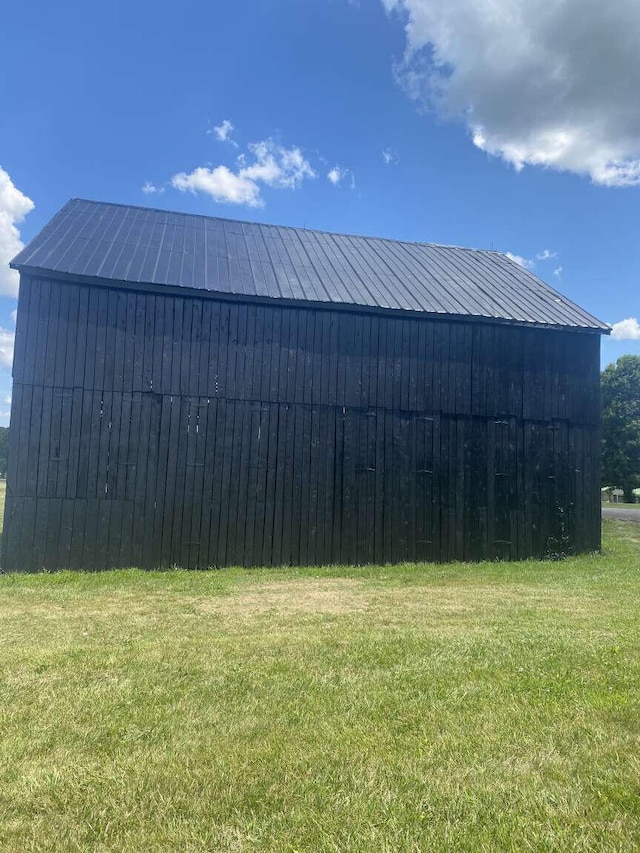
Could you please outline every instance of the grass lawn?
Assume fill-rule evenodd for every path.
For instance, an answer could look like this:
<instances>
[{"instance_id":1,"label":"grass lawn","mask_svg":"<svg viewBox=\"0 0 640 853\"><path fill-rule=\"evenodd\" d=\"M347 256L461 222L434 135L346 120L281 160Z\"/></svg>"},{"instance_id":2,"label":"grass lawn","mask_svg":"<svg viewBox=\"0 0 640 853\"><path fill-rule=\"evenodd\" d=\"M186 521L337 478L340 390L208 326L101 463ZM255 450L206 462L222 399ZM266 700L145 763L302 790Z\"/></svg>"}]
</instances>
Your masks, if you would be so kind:
<instances>
[{"instance_id":1,"label":"grass lawn","mask_svg":"<svg viewBox=\"0 0 640 853\"><path fill-rule=\"evenodd\" d=\"M640 526L607 521L604 555L546 563L161 573L124 572L0 577L0 849L6 853L36 851L423 851L635 851L640 847Z\"/></svg>"}]
</instances>

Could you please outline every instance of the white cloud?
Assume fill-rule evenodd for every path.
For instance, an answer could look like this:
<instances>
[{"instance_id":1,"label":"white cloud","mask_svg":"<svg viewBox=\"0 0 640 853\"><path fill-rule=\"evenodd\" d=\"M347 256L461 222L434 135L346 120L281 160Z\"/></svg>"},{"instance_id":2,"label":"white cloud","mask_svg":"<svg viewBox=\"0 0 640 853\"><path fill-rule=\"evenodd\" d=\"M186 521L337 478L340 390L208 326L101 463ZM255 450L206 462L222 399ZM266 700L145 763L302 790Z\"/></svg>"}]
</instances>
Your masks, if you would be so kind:
<instances>
[{"instance_id":1,"label":"white cloud","mask_svg":"<svg viewBox=\"0 0 640 853\"><path fill-rule=\"evenodd\" d=\"M541 252L537 253L536 260L540 261L544 261L554 259L556 259L558 256L557 252L545 249Z\"/></svg>"},{"instance_id":2,"label":"white cloud","mask_svg":"<svg viewBox=\"0 0 640 853\"><path fill-rule=\"evenodd\" d=\"M10 406L12 401L12 396L9 394L4 397L4 402L5 404Z\"/></svg>"},{"instance_id":3,"label":"white cloud","mask_svg":"<svg viewBox=\"0 0 640 853\"><path fill-rule=\"evenodd\" d=\"M159 187L155 185L150 181L146 181L142 188L142 192L145 194L161 194L165 192L165 188L161 186Z\"/></svg>"},{"instance_id":4,"label":"white cloud","mask_svg":"<svg viewBox=\"0 0 640 853\"><path fill-rule=\"evenodd\" d=\"M407 44L404 60L397 68L398 77L410 95L434 109L443 117L464 119L475 145L521 169L526 165L537 165L589 176L594 183L609 186L640 185L640 110L636 107L640 82L640 4L635 0L546 0L544 4L517 0L381 0L388 12L399 12L405 24Z\"/></svg>"},{"instance_id":5,"label":"white cloud","mask_svg":"<svg viewBox=\"0 0 640 853\"><path fill-rule=\"evenodd\" d=\"M350 169L338 165L333 166L327 174L327 178L334 186L338 186L343 183L347 179L349 179L349 187L354 190L355 186L355 177L353 173Z\"/></svg>"},{"instance_id":6,"label":"white cloud","mask_svg":"<svg viewBox=\"0 0 640 853\"><path fill-rule=\"evenodd\" d=\"M256 181L262 181L270 187L295 189L299 187L305 178L315 178L316 174L298 147L288 149L276 144L272 139L248 145L249 151L255 156L255 162L241 169L242 174Z\"/></svg>"},{"instance_id":7,"label":"white cloud","mask_svg":"<svg viewBox=\"0 0 640 853\"><path fill-rule=\"evenodd\" d=\"M336 186L340 184L349 174L349 170L342 167L336 164L327 174L327 178L332 184Z\"/></svg>"},{"instance_id":8,"label":"white cloud","mask_svg":"<svg viewBox=\"0 0 640 853\"><path fill-rule=\"evenodd\" d=\"M177 190L208 193L215 201L259 207L265 204L260 194L261 185L281 189L297 189L306 178L313 178L317 175L298 147L288 149L269 139L248 145L253 159L250 163L244 153L237 158L237 170L233 171L223 164L214 168L198 167L190 173L181 172L173 176L171 183Z\"/></svg>"},{"instance_id":9,"label":"white cloud","mask_svg":"<svg viewBox=\"0 0 640 853\"><path fill-rule=\"evenodd\" d=\"M386 165L395 165L399 162L399 158L397 154L392 148L386 148L382 150L382 156L383 160Z\"/></svg>"},{"instance_id":10,"label":"white cloud","mask_svg":"<svg viewBox=\"0 0 640 853\"><path fill-rule=\"evenodd\" d=\"M559 266L553 271L553 275L557 277L557 278L561 278L563 270L563 266Z\"/></svg>"},{"instance_id":11,"label":"white cloud","mask_svg":"<svg viewBox=\"0 0 640 853\"><path fill-rule=\"evenodd\" d=\"M15 309L10 312L11 321L12 320L15 326L17 319L17 309Z\"/></svg>"},{"instance_id":12,"label":"white cloud","mask_svg":"<svg viewBox=\"0 0 640 853\"><path fill-rule=\"evenodd\" d=\"M8 264L23 247L18 226L24 218L34 207L33 201L16 188L7 172L0 166L0 295L6 295L16 297L18 292L19 276L17 272L8 268Z\"/></svg>"},{"instance_id":13,"label":"white cloud","mask_svg":"<svg viewBox=\"0 0 640 853\"><path fill-rule=\"evenodd\" d=\"M617 340L640 340L640 324L637 318L630 317L614 324L613 323L611 337Z\"/></svg>"},{"instance_id":14,"label":"white cloud","mask_svg":"<svg viewBox=\"0 0 640 853\"><path fill-rule=\"evenodd\" d=\"M234 173L225 166L221 165L213 169L198 167L189 174L182 172L173 176L172 185L181 191L202 192L208 194L217 202L224 202L258 207L263 204L260 194L260 188L256 182L239 174Z\"/></svg>"},{"instance_id":15,"label":"white cloud","mask_svg":"<svg viewBox=\"0 0 640 853\"><path fill-rule=\"evenodd\" d=\"M513 261L524 268L532 270L538 261L545 261L558 258L557 252L544 249L531 258L526 258L522 256L514 254L510 252L505 252L504 254ZM561 267L557 268L561 271Z\"/></svg>"},{"instance_id":16,"label":"white cloud","mask_svg":"<svg viewBox=\"0 0 640 853\"><path fill-rule=\"evenodd\" d=\"M15 332L4 328L0 326L0 367L8 368L12 368Z\"/></svg>"},{"instance_id":17,"label":"white cloud","mask_svg":"<svg viewBox=\"0 0 640 853\"><path fill-rule=\"evenodd\" d=\"M230 137L234 129L233 125L230 120L224 119L221 124L213 127L212 132L220 142L230 141L234 144Z\"/></svg>"},{"instance_id":18,"label":"white cloud","mask_svg":"<svg viewBox=\"0 0 640 853\"><path fill-rule=\"evenodd\" d=\"M522 257L523 256L516 255L510 252L505 252L506 256L520 266L526 269L531 269L535 264L535 260Z\"/></svg>"}]
</instances>

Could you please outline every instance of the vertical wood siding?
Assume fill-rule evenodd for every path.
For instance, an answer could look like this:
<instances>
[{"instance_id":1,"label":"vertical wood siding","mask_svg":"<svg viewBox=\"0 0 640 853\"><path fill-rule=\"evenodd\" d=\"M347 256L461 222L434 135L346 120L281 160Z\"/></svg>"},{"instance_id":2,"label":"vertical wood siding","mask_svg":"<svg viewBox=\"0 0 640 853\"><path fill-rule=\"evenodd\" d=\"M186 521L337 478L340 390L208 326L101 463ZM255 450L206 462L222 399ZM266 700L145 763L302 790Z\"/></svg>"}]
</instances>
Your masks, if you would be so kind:
<instances>
[{"instance_id":1,"label":"vertical wood siding","mask_svg":"<svg viewBox=\"0 0 640 853\"><path fill-rule=\"evenodd\" d=\"M338 311L244 304L40 280L22 280L17 323L3 563L7 570L78 568L257 565L509 559L597 549L600 543L599 462L599 337L593 334Z\"/></svg>"}]
</instances>

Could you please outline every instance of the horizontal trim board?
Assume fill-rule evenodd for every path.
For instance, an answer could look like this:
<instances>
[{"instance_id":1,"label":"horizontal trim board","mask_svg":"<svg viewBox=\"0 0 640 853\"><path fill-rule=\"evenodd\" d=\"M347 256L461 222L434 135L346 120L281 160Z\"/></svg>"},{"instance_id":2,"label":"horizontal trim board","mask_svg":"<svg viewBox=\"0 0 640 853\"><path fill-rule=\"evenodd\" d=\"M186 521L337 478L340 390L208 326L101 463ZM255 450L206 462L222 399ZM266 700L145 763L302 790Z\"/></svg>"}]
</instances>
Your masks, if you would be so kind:
<instances>
[{"instance_id":1,"label":"horizontal trim board","mask_svg":"<svg viewBox=\"0 0 640 853\"><path fill-rule=\"evenodd\" d=\"M19 299L13 376L15 383L59 389L55 395L63 395L73 388L97 391L169 394L276 402L291 402L383 408L393 410L571 419L576 422L595 422L599 416L599 337L504 324L495 325L378 314L331 312L289 306L219 301L83 285L54 279L24 280Z\"/></svg>"}]
</instances>

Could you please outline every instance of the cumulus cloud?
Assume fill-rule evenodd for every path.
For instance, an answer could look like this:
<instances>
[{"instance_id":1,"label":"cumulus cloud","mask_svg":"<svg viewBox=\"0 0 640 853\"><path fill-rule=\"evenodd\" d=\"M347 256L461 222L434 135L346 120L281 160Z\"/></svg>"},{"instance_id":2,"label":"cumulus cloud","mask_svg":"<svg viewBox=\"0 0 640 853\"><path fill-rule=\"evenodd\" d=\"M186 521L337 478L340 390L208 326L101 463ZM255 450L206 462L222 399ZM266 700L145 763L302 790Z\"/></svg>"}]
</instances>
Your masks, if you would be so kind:
<instances>
[{"instance_id":1,"label":"cumulus cloud","mask_svg":"<svg viewBox=\"0 0 640 853\"><path fill-rule=\"evenodd\" d=\"M165 192L165 188L161 186L160 187L155 185L150 181L146 181L142 187L142 192L145 194L161 194Z\"/></svg>"},{"instance_id":2,"label":"cumulus cloud","mask_svg":"<svg viewBox=\"0 0 640 853\"><path fill-rule=\"evenodd\" d=\"M640 324L637 318L630 317L614 324L613 323L611 337L617 340L640 340Z\"/></svg>"},{"instance_id":3,"label":"cumulus cloud","mask_svg":"<svg viewBox=\"0 0 640 853\"><path fill-rule=\"evenodd\" d=\"M11 320L12 320L15 326L17 319L17 309L13 309L10 313Z\"/></svg>"},{"instance_id":4,"label":"cumulus cloud","mask_svg":"<svg viewBox=\"0 0 640 853\"><path fill-rule=\"evenodd\" d=\"M213 127L212 132L220 142L230 141L234 144L230 137L234 129L232 122L226 119L224 119L221 124Z\"/></svg>"},{"instance_id":5,"label":"cumulus cloud","mask_svg":"<svg viewBox=\"0 0 640 853\"><path fill-rule=\"evenodd\" d=\"M172 186L180 191L202 192L208 194L217 202L225 202L235 204L242 204L254 207L262 206L263 202L260 196L260 188L256 182L244 176L240 173L235 173L225 166L221 165L213 169L205 167L198 167L188 174L184 172L174 175L172 179Z\"/></svg>"},{"instance_id":6,"label":"cumulus cloud","mask_svg":"<svg viewBox=\"0 0 640 853\"><path fill-rule=\"evenodd\" d=\"M270 187L295 189L299 187L305 178L315 178L316 174L297 146L289 149L276 144L272 139L248 145L249 152L255 157L254 162L242 168L241 172L252 180L261 181ZM242 161L246 162L245 156Z\"/></svg>"},{"instance_id":7,"label":"cumulus cloud","mask_svg":"<svg viewBox=\"0 0 640 853\"><path fill-rule=\"evenodd\" d=\"M557 277L557 278L561 278L563 270L563 266L559 266L553 271L553 275Z\"/></svg>"},{"instance_id":8,"label":"cumulus cloud","mask_svg":"<svg viewBox=\"0 0 640 853\"><path fill-rule=\"evenodd\" d=\"M510 252L505 252L505 255L511 260L520 266L526 269L531 269L535 265L535 261L532 259L528 259Z\"/></svg>"},{"instance_id":9,"label":"cumulus cloud","mask_svg":"<svg viewBox=\"0 0 640 853\"><path fill-rule=\"evenodd\" d=\"M0 368L12 368L13 356L15 333L14 331L0 327Z\"/></svg>"},{"instance_id":10,"label":"cumulus cloud","mask_svg":"<svg viewBox=\"0 0 640 853\"><path fill-rule=\"evenodd\" d=\"M9 269L8 264L12 259L23 247L18 226L24 218L34 207L33 201L16 188L7 172L0 166L0 295L6 295L16 297L18 292L19 276L17 272Z\"/></svg>"},{"instance_id":11,"label":"cumulus cloud","mask_svg":"<svg viewBox=\"0 0 640 853\"><path fill-rule=\"evenodd\" d=\"M399 13L405 25L407 44L404 58L397 68L397 76L410 95L446 117L465 120L474 144L491 155L499 156L519 170L530 164L587 175L594 183L606 186L640 185L640 112L636 106L640 83L640 3L634 0L547 0L543 4L521 0L381 0L388 11Z\"/></svg>"},{"instance_id":12,"label":"cumulus cloud","mask_svg":"<svg viewBox=\"0 0 640 853\"><path fill-rule=\"evenodd\" d=\"M259 207L264 204L261 194L261 186L282 189L298 189L305 179L316 177L316 173L299 148L285 148L270 139L248 145L249 156L242 154L237 158L235 171L222 164L214 168L198 167L189 173L183 172L174 175L171 182L174 188L182 191L203 192L211 196L215 201Z\"/></svg>"}]
</instances>

